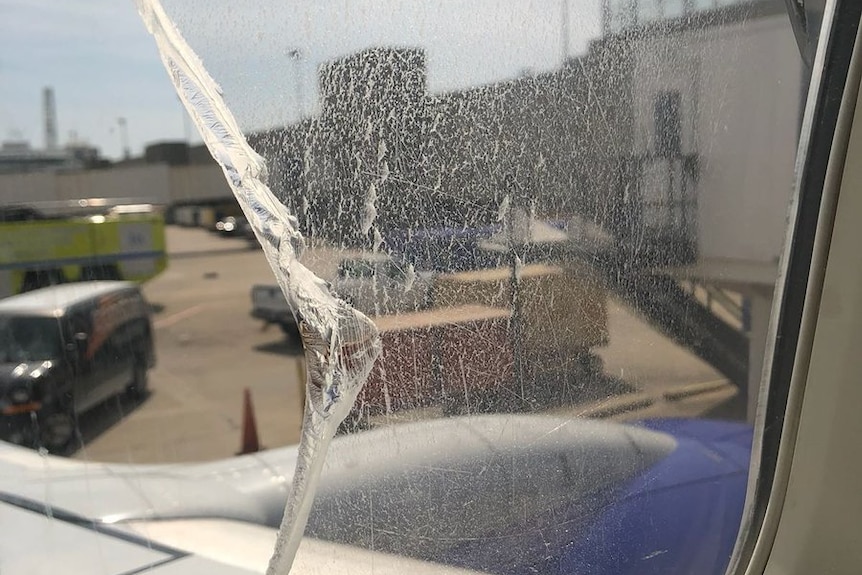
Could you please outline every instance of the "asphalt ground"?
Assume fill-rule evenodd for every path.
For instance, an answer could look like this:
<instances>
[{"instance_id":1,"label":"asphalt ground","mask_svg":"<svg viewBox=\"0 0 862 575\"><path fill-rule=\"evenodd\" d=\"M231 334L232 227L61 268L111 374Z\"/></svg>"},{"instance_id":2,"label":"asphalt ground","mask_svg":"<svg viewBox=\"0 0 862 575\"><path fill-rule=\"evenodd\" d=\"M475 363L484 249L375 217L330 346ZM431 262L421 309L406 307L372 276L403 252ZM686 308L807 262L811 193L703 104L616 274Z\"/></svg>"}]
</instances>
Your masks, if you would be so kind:
<instances>
[{"instance_id":1,"label":"asphalt ground","mask_svg":"<svg viewBox=\"0 0 862 575\"><path fill-rule=\"evenodd\" d=\"M261 250L242 239L220 237L203 230L170 226L167 231L170 260L168 271L144 285L145 294L152 305L158 364L150 373L150 394L140 402L120 397L80 417L82 447L72 456L97 461L148 463L208 460L232 456L240 449L243 389L251 392L261 446L269 448L297 443L301 425L302 355L297 342L288 341L278 328L263 329L261 322L250 317L252 284L275 282ZM736 416L735 388L705 363L660 334L623 305L610 298L609 305L610 344L594 351L604 360L604 377L619 384L606 396L547 408L556 414L629 420L652 417ZM341 252L317 246L309 251L303 262L324 279L333 278ZM441 409L425 408L375 417L372 424L386 424L442 416Z\"/></svg>"}]
</instances>

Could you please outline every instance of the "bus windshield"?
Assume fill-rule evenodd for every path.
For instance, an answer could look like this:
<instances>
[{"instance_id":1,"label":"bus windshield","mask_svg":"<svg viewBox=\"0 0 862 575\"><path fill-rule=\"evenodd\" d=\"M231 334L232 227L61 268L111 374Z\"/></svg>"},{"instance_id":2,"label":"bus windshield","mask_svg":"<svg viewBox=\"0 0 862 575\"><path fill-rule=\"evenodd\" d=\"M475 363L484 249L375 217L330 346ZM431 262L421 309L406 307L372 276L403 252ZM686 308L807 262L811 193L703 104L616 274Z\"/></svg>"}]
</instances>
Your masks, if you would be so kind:
<instances>
[{"instance_id":1,"label":"bus windshield","mask_svg":"<svg viewBox=\"0 0 862 575\"><path fill-rule=\"evenodd\" d=\"M45 360L56 358L60 352L60 336L57 320L53 318L20 316L0 316L0 360L4 363L23 362Z\"/></svg>"}]
</instances>

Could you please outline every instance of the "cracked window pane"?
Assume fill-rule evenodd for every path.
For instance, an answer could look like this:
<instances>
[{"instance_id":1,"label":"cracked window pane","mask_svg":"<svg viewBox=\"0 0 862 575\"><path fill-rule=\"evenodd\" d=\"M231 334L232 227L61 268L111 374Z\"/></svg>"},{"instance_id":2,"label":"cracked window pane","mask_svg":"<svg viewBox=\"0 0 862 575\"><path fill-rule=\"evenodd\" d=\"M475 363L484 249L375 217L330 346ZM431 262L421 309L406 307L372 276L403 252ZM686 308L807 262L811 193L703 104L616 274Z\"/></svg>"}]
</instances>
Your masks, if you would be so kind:
<instances>
[{"instance_id":1,"label":"cracked window pane","mask_svg":"<svg viewBox=\"0 0 862 575\"><path fill-rule=\"evenodd\" d=\"M152 143L143 154L98 167L64 155L62 171L0 175L0 190L16 185L37 195L46 177L62 197L50 205L20 198L0 212L0 225L44 226L13 241L0 275L2 295L25 294L0 301L0 348L7 438L43 452L14 451L15 465L0 457L0 485L69 523L102 522L121 544L102 564L125 570L185 559L272 573L325 573L347 568L438 573L724 573L743 514L768 328L794 184L794 166L808 78L783 1L400 1L373 2L140 0L137 7L178 98L190 141ZM60 475L48 503L25 482ZM83 202L82 187L110 198L109 205ZM111 225L120 230L89 246L85 237ZM132 123L119 117L114 137L125 143ZM34 251L53 242L85 254ZM140 282L113 294L104 280ZM72 220L89 228L49 231ZM72 387L54 390L65 369ZM15 268L17 260L43 262L31 269Z\"/></svg>"}]
</instances>

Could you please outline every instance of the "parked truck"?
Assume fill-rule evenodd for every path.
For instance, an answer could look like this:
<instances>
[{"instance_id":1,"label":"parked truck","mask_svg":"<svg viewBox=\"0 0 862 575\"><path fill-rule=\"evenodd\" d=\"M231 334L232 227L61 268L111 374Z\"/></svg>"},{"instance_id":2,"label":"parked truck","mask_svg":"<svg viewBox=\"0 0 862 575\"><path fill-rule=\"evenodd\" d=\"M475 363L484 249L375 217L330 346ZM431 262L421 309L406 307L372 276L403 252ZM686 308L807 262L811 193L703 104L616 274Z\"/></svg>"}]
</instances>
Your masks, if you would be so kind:
<instances>
[{"instance_id":1,"label":"parked truck","mask_svg":"<svg viewBox=\"0 0 862 575\"><path fill-rule=\"evenodd\" d=\"M296 319L285 298L278 284L264 285L259 284L253 286L251 292L252 309L251 313L252 317L262 320L268 325L274 324L279 326L286 336L292 339L298 339L299 335Z\"/></svg>"},{"instance_id":2,"label":"parked truck","mask_svg":"<svg viewBox=\"0 0 862 575\"><path fill-rule=\"evenodd\" d=\"M381 254L361 254L344 258L339 262L336 276L331 285L336 294L362 312L372 316L420 311L430 306L432 276L427 273L414 271L412 267ZM267 324L277 324L288 337L298 337L296 320L278 285L274 284L252 286L251 295L252 306L251 315Z\"/></svg>"}]
</instances>

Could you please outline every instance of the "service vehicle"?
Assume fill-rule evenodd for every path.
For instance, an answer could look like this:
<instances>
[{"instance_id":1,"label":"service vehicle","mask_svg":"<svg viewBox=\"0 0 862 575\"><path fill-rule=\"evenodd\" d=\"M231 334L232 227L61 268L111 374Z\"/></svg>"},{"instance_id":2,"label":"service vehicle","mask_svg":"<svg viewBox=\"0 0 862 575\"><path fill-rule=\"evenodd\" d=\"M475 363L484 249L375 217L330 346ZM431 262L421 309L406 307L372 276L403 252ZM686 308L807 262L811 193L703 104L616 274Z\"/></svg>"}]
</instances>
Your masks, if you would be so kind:
<instances>
[{"instance_id":1,"label":"service vehicle","mask_svg":"<svg viewBox=\"0 0 862 575\"><path fill-rule=\"evenodd\" d=\"M163 215L151 206L145 205L120 206L116 205L84 215L76 214L64 216L48 215L34 207L9 206L3 209L4 215L0 217L0 298L52 285L76 281L103 280L125 280L140 283L153 278L167 268L167 254Z\"/></svg>"},{"instance_id":2,"label":"service vehicle","mask_svg":"<svg viewBox=\"0 0 862 575\"><path fill-rule=\"evenodd\" d=\"M331 286L339 296L364 313L371 315L385 315L423 310L430 306L432 294L431 290L434 275L426 272L415 272L410 265L398 262L382 254L365 254L342 259L338 264L337 275ZM278 284L257 284L251 288L252 317L263 320L267 325L276 324L290 337L298 338L298 329L295 317Z\"/></svg>"},{"instance_id":3,"label":"service vehicle","mask_svg":"<svg viewBox=\"0 0 862 575\"><path fill-rule=\"evenodd\" d=\"M412 264L392 258L384 254L366 253L342 259L338 265L337 274L332 283L332 288L339 296L364 313L371 315L385 315L397 313L413 312L425 309L431 305L431 290L435 274L430 272L417 271Z\"/></svg>"},{"instance_id":4,"label":"service vehicle","mask_svg":"<svg viewBox=\"0 0 862 575\"><path fill-rule=\"evenodd\" d=\"M112 396L125 392L142 396L147 392L148 370L156 364L149 307L138 287L130 282L96 281L61 285L37 290L0 301L0 435L13 442L44 447L52 451L62 451L74 437L77 415L93 408Z\"/></svg>"},{"instance_id":5,"label":"service vehicle","mask_svg":"<svg viewBox=\"0 0 862 575\"><path fill-rule=\"evenodd\" d=\"M275 324L279 326L286 336L293 338L299 338L298 328L295 317L280 288L277 284L267 285L260 284L252 286L251 295L252 308L250 316L264 321L265 325Z\"/></svg>"}]
</instances>

